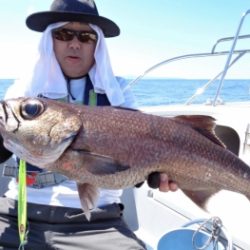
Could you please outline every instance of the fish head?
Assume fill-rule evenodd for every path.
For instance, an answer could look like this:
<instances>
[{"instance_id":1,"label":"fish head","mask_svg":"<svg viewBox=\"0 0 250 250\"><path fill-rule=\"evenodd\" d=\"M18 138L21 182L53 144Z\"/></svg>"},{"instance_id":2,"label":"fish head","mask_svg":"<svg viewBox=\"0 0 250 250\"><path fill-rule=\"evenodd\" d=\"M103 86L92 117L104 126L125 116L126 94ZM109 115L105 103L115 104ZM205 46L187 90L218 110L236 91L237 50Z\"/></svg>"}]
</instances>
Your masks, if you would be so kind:
<instances>
[{"instance_id":1,"label":"fish head","mask_svg":"<svg viewBox=\"0 0 250 250\"><path fill-rule=\"evenodd\" d=\"M68 106L63 108L58 101L56 101L40 98L17 98L3 101L0 102L0 132L4 140L4 146L20 158L32 164L42 167L54 162L58 159L72 142L77 135L82 125L81 121L76 112Z\"/></svg>"}]
</instances>

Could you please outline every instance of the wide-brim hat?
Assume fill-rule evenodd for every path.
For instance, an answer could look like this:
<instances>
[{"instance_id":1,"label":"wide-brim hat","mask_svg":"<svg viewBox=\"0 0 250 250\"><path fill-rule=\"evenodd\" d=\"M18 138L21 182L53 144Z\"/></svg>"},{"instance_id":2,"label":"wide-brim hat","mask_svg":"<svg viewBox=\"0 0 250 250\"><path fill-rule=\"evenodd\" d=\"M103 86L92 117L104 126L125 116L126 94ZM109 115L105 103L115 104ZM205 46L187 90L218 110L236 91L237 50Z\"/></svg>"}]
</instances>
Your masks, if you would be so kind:
<instances>
[{"instance_id":1,"label":"wide-brim hat","mask_svg":"<svg viewBox=\"0 0 250 250\"><path fill-rule=\"evenodd\" d=\"M46 11L34 13L27 17L26 21L26 25L32 30L42 32L47 28L47 26L53 23L66 21L73 22L79 22L95 24L101 28L103 32L105 37L112 37L120 35L120 30L118 26L114 22L109 19L99 15L97 8L93 0L54 0L51 6L50 11Z\"/></svg>"}]
</instances>

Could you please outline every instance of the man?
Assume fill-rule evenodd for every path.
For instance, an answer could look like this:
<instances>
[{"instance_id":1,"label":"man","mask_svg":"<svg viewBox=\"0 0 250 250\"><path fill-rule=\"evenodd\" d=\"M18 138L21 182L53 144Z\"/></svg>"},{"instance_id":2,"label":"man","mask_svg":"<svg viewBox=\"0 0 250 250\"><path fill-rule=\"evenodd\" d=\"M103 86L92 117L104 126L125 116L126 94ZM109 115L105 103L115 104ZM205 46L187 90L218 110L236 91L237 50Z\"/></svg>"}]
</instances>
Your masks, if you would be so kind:
<instances>
[{"instance_id":1,"label":"man","mask_svg":"<svg viewBox=\"0 0 250 250\"><path fill-rule=\"evenodd\" d=\"M111 105L132 108L136 107L134 99L129 89L124 90L127 82L119 78L114 77L110 63L104 37L113 37L119 35L119 27L112 21L99 15L94 2L90 0L54 0L49 11L34 13L27 18L26 23L29 28L36 31L43 32L40 43L40 57L36 64L30 80L16 83L10 87L6 94L6 98L22 96L37 96L80 104ZM120 202L121 190L100 190L100 197L97 204L97 208L91 212L91 222L87 221L81 209L76 183L57 173L47 173L34 166L28 165L28 229L26 249L110 249L145 249L143 244L127 227L121 217L123 206ZM18 249L19 245L17 226L17 208L16 203L18 191L16 179L12 180L4 197L0 199L0 248L5 249ZM160 191L177 190L175 182L168 181L166 174L153 173L149 176L148 185L159 187ZM2 147L1 161L6 160L11 154Z\"/></svg>"}]
</instances>

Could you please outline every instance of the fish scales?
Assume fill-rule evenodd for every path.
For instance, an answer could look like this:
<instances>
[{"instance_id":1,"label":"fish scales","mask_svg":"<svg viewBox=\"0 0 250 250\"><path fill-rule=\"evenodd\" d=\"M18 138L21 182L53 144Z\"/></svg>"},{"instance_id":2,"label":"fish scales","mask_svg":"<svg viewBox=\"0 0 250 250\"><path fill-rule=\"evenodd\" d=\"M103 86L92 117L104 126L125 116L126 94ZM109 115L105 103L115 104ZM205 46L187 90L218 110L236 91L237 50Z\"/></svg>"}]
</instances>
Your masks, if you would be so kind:
<instances>
[{"instance_id":1,"label":"fish scales","mask_svg":"<svg viewBox=\"0 0 250 250\"><path fill-rule=\"evenodd\" d=\"M171 148L175 148L171 144L166 147L166 143L175 142L177 148L181 147L183 151L178 153L178 150L173 150L173 163L181 155L186 147L188 154L186 158L189 159L194 151L196 160L200 155L204 155L210 160L216 158L218 148L213 152L206 150L207 144L203 144L199 143L193 144L191 138L198 142L197 137L202 137L197 133L193 134L193 130L187 132L185 138L182 132L180 137L179 128L174 121L166 124L166 120L160 117L150 116L145 116L136 112L131 112L127 117L119 110L113 110L111 115L109 109L93 109L89 110L90 114L88 116L88 108L83 116L90 127L84 126L88 132L95 129L95 124L102 124L106 122L111 126L102 126L97 127L96 132L97 136L92 138L93 142L91 142L87 134L85 138L80 140L80 142L85 141L90 151L97 152L104 155L109 155L123 163L123 159L119 154L115 154L117 151L117 144L122 141L124 142L119 152L126 157L125 160L127 161L127 155L134 156L134 162L132 156L128 164L137 169L141 166L145 167L145 173L143 179L151 172L156 170L169 172L164 164L158 163L156 159L161 158L163 154L169 162L169 167L174 172L169 175L174 179L179 180L183 175L185 180L189 179L189 183L193 186L196 181L196 188L198 188L198 184L204 182L198 180L205 180L215 183L216 179L220 186L221 179L215 178L219 173L214 170L212 174L211 168L205 171L205 175L200 176L197 178L192 178L197 175L199 164L196 168L192 161L193 168L189 168L191 174L188 179L186 170L179 167L184 162L182 159L180 164L170 164L170 160L166 153ZM225 176L226 184L228 188L233 187L230 183L234 174L230 176ZM100 134L107 135L96 143L96 138L101 137ZM155 141L159 139L164 140L164 146L161 142L157 145ZM129 182L118 181L121 187ZM222 161L221 165L231 166L230 161L226 164ZM145 141L142 149L140 139ZM150 161L153 161L153 167L149 165ZM125 180L122 172L121 179ZM132 154L132 152L140 152L137 154ZM93 116L93 110L97 113ZM105 145L101 148L96 146ZM140 171L137 176L142 175ZM133 162L139 163L136 166ZM148 166L148 171L146 171L146 166ZM174 173L176 168L178 173ZM185 188L191 188L186 185ZM125 140L129 137L129 141ZM91 147L92 143L95 147ZM201 153L197 156L197 152ZM146 140L147 136L150 139ZM202 142L205 139L201 138ZM142 180L139 177L138 181ZM131 179L132 183L135 180ZM130 140L132 136L134 139ZM171 150L169 154L171 155ZM110 188L110 183L108 187Z\"/></svg>"},{"instance_id":2,"label":"fish scales","mask_svg":"<svg viewBox=\"0 0 250 250\"><path fill-rule=\"evenodd\" d=\"M181 116L170 118L162 117L131 110L109 107L92 107L62 103L45 99L33 98L20 98L5 101L1 103L0 112L0 131L4 139L5 146L21 158L41 167L60 172L77 181L80 199L84 210L88 213L89 207L96 198L95 190L99 187L112 189L123 188L134 185L145 180L149 174L156 171L161 172L166 172L170 178L176 181L181 189L198 205L203 207L211 195L223 189L239 192L250 198L250 170L249 166L232 153L224 148L222 143L216 136L213 131L215 124L213 118L206 116Z\"/></svg>"},{"instance_id":3,"label":"fish scales","mask_svg":"<svg viewBox=\"0 0 250 250\"><path fill-rule=\"evenodd\" d=\"M209 140L204 141L204 136L195 132L192 128L188 128L180 134L180 126L176 126L176 122L169 120L166 124L166 118L148 115L146 117L143 113L132 112L126 117L120 110L113 110L114 114L111 115L109 109L104 109L95 108L96 115L92 116L92 110L87 109L90 113L87 120L90 126L87 130L94 130L94 124L99 124L102 123L94 118L102 116L102 121L109 121L111 116L115 123L116 132L113 131L111 126L103 130L103 126L95 132L98 134L102 134L106 135L103 141L105 146L108 145L108 147L99 148L100 145L95 143L95 139L91 142L93 138L89 138L87 134L84 138L78 138L79 142L85 141L91 151L97 152L104 155L109 155L123 163L123 160L119 153L126 157L125 160L128 162L127 155L130 155L130 161L131 167L139 168L143 166L143 168L150 167L151 160L154 164L160 159L169 159L169 155L173 155L173 162L175 162L178 157L184 158L184 152L187 152L186 159L188 160L194 155L190 162L194 163L199 157L203 157L202 160L207 159L206 164L210 166L212 160L217 158L218 150L222 152L221 158L219 163L232 171L232 176L236 175L238 170L237 165L234 166L233 161L236 157L219 146L215 145ZM157 167L154 165L152 171L153 170L166 170L166 163L161 164L159 163ZM206 174L212 171L210 167L203 178L204 179L208 179L209 174ZM199 168L198 166L193 168L196 174ZM180 166L185 160L180 160L180 163L176 164ZM124 142L119 149L119 144L122 140ZM208 150L207 149L210 143L212 148ZM170 167L172 170L181 168ZM142 138L145 142L142 144L140 140ZM163 140L159 143L158 143L159 139ZM132 154L132 152L136 152L136 154ZM193 140L197 143L192 143ZM115 142L117 138L118 143ZM81 117L85 117L86 114ZM182 170L186 172L186 169Z\"/></svg>"}]
</instances>

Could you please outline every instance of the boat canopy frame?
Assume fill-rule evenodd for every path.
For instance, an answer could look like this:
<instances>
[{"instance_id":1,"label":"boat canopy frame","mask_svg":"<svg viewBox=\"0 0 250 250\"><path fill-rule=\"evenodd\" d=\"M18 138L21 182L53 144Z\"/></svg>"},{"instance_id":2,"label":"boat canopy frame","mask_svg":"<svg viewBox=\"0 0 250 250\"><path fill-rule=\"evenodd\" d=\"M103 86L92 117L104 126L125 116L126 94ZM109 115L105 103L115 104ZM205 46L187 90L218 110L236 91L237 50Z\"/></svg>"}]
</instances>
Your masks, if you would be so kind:
<instances>
[{"instance_id":1,"label":"boat canopy frame","mask_svg":"<svg viewBox=\"0 0 250 250\"><path fill-rule=\"evenodd\" d=\"M235 50L238 40L248 39L250 38L250 34L240 35L241 28L245 20L246 16L250 14L250 9L243 13L241 18L235 34L234 36L221 38L216 41L211 50L211 52L203 53L197 53L187 54L167 59L155 64L146 70L140 75L128 84L127 88L135 84L145 76L154 70L159 67L176 61L193 58L210 57L219 56L223 56L227 55L227 59L224 67L222 71L220 72L213 78L206 83L200 88L187 100L185 104L187 105L191 104L194 99L201 94L216 80L220 78L219 84L216 93L215 97L212 103L215 107L218 102L219 95L225 79L225 77L229 69L241 58L247 54L250 53L250 49ZM216 51L218 44L225 42L232 41L231 49L224 51ZM233 60L232 57L235 53L237 55Z\"/></svg>"}]
</instances>

